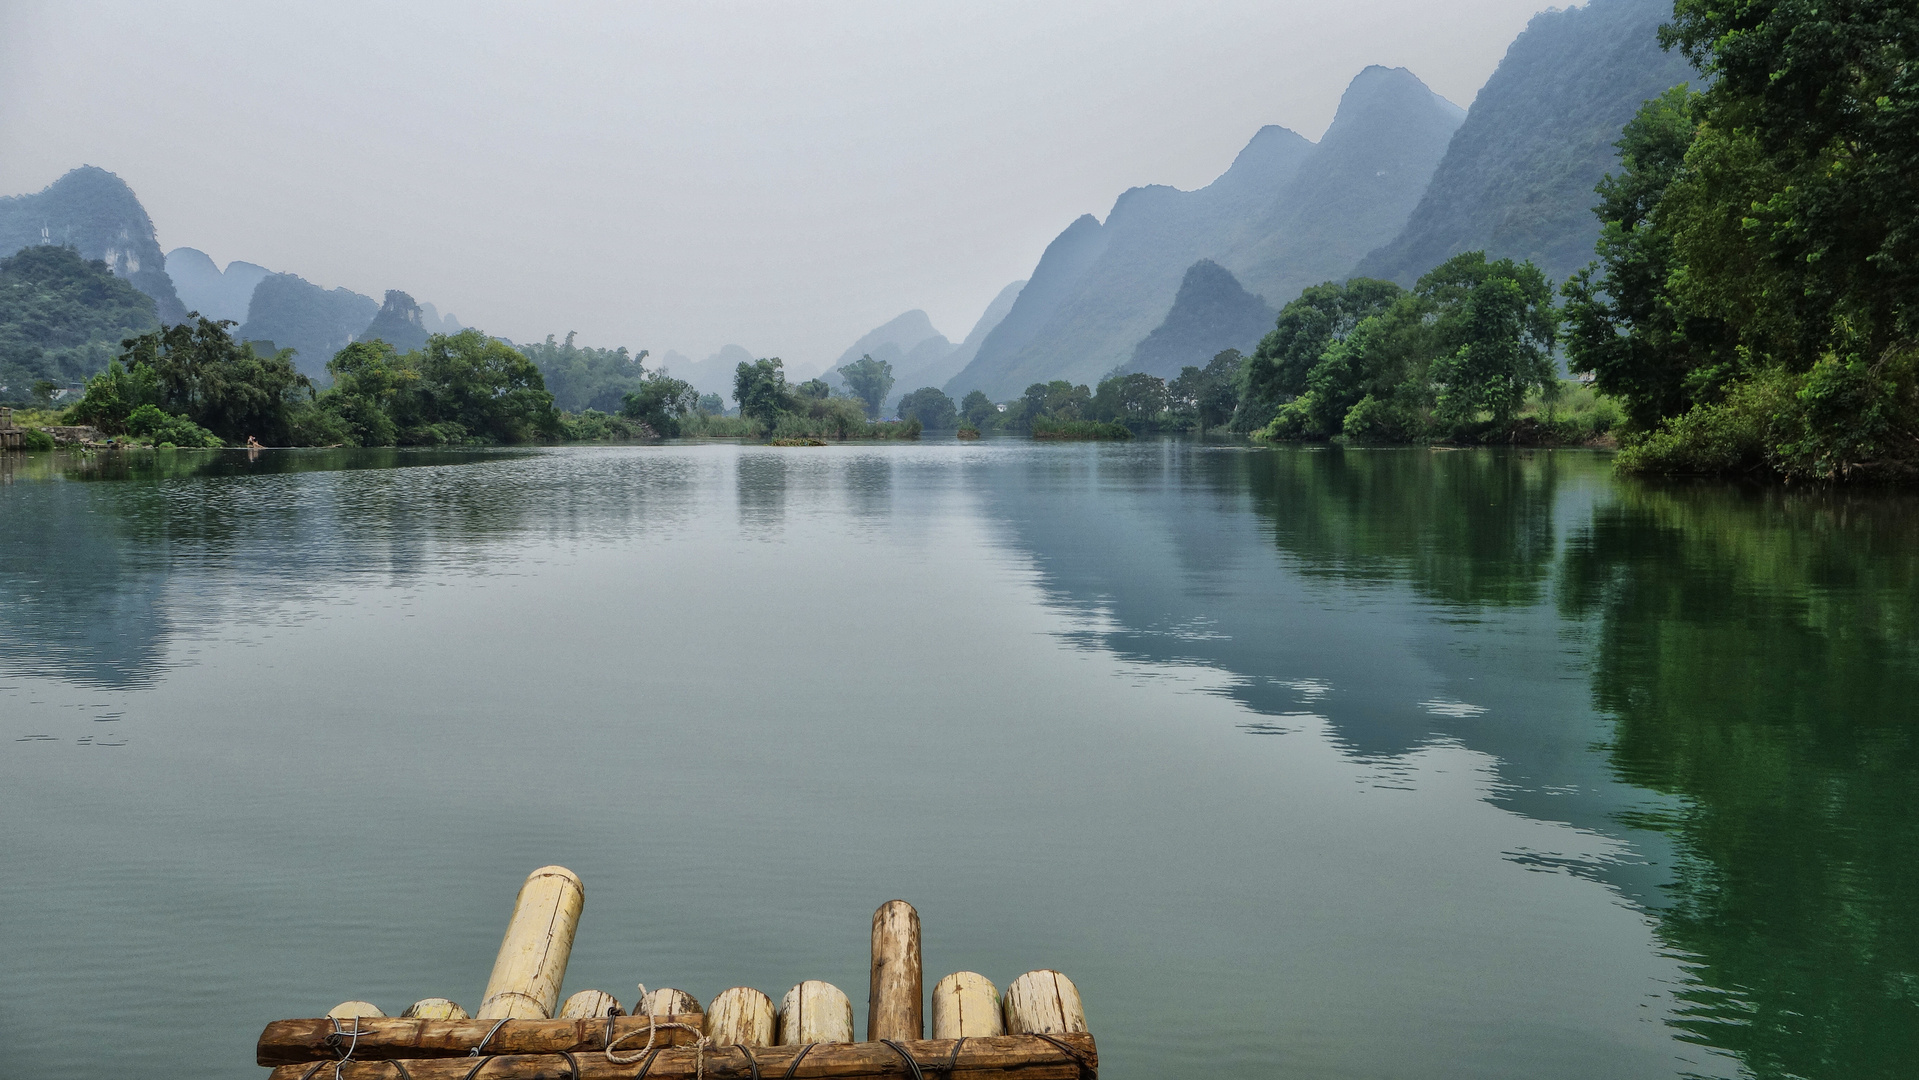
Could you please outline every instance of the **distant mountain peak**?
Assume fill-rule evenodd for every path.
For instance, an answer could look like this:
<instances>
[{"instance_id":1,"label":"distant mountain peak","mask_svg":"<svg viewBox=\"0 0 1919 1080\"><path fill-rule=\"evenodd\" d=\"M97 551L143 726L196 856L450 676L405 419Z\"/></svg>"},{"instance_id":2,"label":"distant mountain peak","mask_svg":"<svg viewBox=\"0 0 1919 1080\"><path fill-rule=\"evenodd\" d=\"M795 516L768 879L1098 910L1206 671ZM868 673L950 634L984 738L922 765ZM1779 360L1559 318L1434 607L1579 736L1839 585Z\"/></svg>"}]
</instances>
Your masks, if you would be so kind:
<instances>
[{"instance_id":1,"label":"distant mountain peak","mask_svg":"<svg viewBox=\"0 0 1919 1080\"><path fill-rule=\"evenodd\" d=\"M155 299L159 318L164 324L183 321L186 311L165 268L165 262L151 219L129 185L114 173L90 164L70 170L38 193L0 198L0 258L26 247L44 243L74 246L85 259L105 261L113 272Z\"/></svg>"}]
</instances>

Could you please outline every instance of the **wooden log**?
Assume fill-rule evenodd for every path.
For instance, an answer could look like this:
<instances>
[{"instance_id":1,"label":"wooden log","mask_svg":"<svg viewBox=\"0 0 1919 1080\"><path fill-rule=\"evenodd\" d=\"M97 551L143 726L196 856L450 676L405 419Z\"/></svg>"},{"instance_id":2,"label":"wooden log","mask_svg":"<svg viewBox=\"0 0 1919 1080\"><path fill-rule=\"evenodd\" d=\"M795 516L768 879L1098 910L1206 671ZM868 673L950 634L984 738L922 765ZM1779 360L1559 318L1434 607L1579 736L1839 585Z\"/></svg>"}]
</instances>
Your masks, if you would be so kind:
<instances>
[{"instance_id":1,"label":"wooden log","mask_svg":"<svg viewBox=\"0 0 1919 1080\"><path fill-rule=\"evenodd\" d=\"M631 1011L634 1015L651 1016L666 1016L672 1014L703 1013L703 1008L696 998L681 990L670 988L647 991L641 986L642 994Z\"/></svg>"},{"instance_id":2,"label":"wooden log","mask_svg":"<svg viewBox=\"0 0 1919 1080\"><path fill-rule=\"evenodd\" d=\"M892 900L881 906L874 914L871 933L871 965L867 1040L918 1040L925 1037L923 1009L923 977L921 961L921 923L915 908L904 900Z\"/></svg>"},{"instance_id":3,"label":"wooden log","mask_svg":"<svg viewBox=\"0 0 1919 1080\"><path fill-rule=\"evenodd\" d=\"M356 1017L386 1017L385 1013L376 1006L368 1002L357 1000L351 1000L342 1003L329 1010L326 1015L331 1018L350 1019Z\"/></svg>"},{"instance_id":4,"label":"wooden log","mask_svg":"<svg viewBox=\"0 0 1919 1080\"><path fill-rule=\"evenodd\" d=\"M779 1013L779 1045L800 1045L808 1043L851 1043L854 1039L852 1005L846 994L831 984L816 980L807 980L790 989L783 998Z\"/></svg>"},{"instance_id":5,"label":"wooden log","mask_svg":"<svg viewBox=\"0 0 1919 1080\"><path fill-rule=\"evenodd\" d=\"M980 974L972 972L957 972L941 979L932 993L932 1039L949 1039L999 1036L1006 1034L1000 996L993 983Z\"/></svg>"},{"instance_id":6,"label":"wooden log","mask_svg":"<svg viewBox=\"0 0 1919 1080\"><path fill-rule=\"evenodd\" d=\"M949 1074L944 1068L954 1049L954 1041L936 1040L901 1043L923 1071L942 1080L1092 1080L1099 1061L1092 1036L1078 1033L1055 1036L1065 1048L1031 1035L966 1039ZM769 1047L753 1049L758 1073L737 1048L709 1047L703 1055L703 1076L709 1080L747 1080L756 1075L767 1078L791 1076L795 1080L848 1080L870 1077L898 1080L907 1071L900 1057L889 1045L869 1042L814 1045L789 1073L802 1047ZM579 1080L632 1080L642 1065L611 1063L603 1053L578 1053L572 1062L556 1054L406 1060L403 1069L414 1080L571 1080L576 1062ZM701 1055L690 1046L660 1051L647 1071L648 1080L692 1080ZM356 1056L339 1067L339 1080L396 1080L400 1072L389 1061L361 1060ZM270 1074L269 1080L303 1080L312 1063L282 1064ZM333 1067L328 1065L325 1080L333 1080Z\"/></svg>"},{"instance_id":7,"label":"wooden log","mask_svg":"<svg viewBox=\"0 0 1919 1080\"><path fill-rule=\"evenodd\" d=\"M433 997L419 1000L409 1007L401 1014L402 1018L450 1020L465 1020L470 1018L468 1013L459 1005L446 998Z\"/></svg>"},{"instance_id":8,"label":"wooden log","mask_svg":"<svg viewBox=\"0 0 1919 1080\"><path fill-rule=\"evenodd\" d=\"M613 1015L625 1015L616 997L597 990L582 990L569 997L560 1009L557 1019L572 1019L604 1018Z\"/></svg>"},{"instance_id":9,"label":"wooden log","mask_svg":"<svg viewBox=\"0 0 1919 1080\"><path fill-rule=\"evenodd\" d=\"M1079 993L1070 979L1056 970L1042 969L1023 974L1009 986L1003 1001L1005 1028L1009 1035L1035 1033L1055 1034L1085 1032L1087 1027Z\"/></svg>"},{"instance_id":10,"label":"wooden log","mask_svg":"<svg viewBox=\"0 0 1919 1080\"><path fill-rule=\"evenodd\" d=\"M522 886L477 1015L481 1019L551 1017L556 1007L584 899L583 884L577 875L562 866L547 866L534 871Z\"/></svg>"},{"instance_id":11,"label":"wooden log","mask_svg":"<svg viewBox=\"0 0 1919 1080\"><path fill-rule=\"evenodd\" d=\"M774 1045L775 1035L775 1008L770 998L759 990L743 987L736 987L723 991L714 998L705 1016L704 1031L707 1037L721 1045L741 1044L754 1047Z\"/></svg>"},{"instance_id":12,"label":"wooden log","mask_svg":"<svg viewBox=\"0 0 1919 1080\"><path fill-rule=\"evenodd\" d=\"M445 1020L388 1018L362 1018L352 1057L357 1060L423 1059L441 1057L464 1057L482 1043L489 1054L540 1054L561 1051L582 1052L604 1050L608 1025L605 1019L540 1020L536 1019L483 1020L475 1019ZM346 1044L334 1036L335 1024L330 1018L277 1020L265 1027L255 1050L258 1063L264 1066L338 1059ZM695 1041L704 1017L698 1013L657 1017L620 1017L612 1019L611 1032L622 1053L645 1044L649 1026L654 1022L687 1024L694 1030L660 1027L655 1045L687 1045ZM351 1020L341 1022L350 1029Z\"/></svg>"}]
</instances>

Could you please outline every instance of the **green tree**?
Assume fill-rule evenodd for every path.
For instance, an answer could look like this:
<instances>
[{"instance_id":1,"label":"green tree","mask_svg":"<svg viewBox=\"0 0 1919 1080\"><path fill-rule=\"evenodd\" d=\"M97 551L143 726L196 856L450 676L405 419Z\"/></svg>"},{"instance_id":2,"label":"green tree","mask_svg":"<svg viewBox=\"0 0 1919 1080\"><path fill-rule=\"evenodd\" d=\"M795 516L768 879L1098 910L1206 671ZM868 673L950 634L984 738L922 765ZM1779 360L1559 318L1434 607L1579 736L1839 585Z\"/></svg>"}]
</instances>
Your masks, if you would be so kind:
<instances>
[{"instance_id":1,"label":"green tree","mask_svg":"<svg viewBox=\"0 0 1919 1080\"><path fill-rule=\"evenodd\" d=\"M1091 419L1124 422L1131 428L1156 425L1167 409L1169 400L1165 381L1157 376L1136 372L1101 380L1085 413Z\"/></svg>"},{"instance_id":2,"label":"green tree","mask_svg":"<svg viewBox=\"0 0 1919 1080\"><path fill-rule=\"evenodd\" d=\"M1731 334L1723 320L1687 311L1668 285L1677 266L1672 229L1663 223L1665 196L1682 169L1697 129L1691 92L1682 85L1647 103L1627 125L1619 142L1621 172L1606 177L1596 189L1602 200L1593 210L1602 222L1597 261L1565 282L1567 332L1565 344L1570 372L1592 375L1599 390L1621 399L1633 424L1648 430L1664 418L1680 414L1703 398L1715 398L1729 367Z\"/></svg>"},{"instance_id":3,"label":"green tree","mask_svg":"<svg viewBox=\"0 0 1919 1080\"><path fill-rule=\"evenodd\" d=\"M71 247L34 244L0 260L0 383L21 390L39 381L72 386L102 371L127 337L158 328L154 300L111 272L103 261L86 261Z\"/></svg>"},{"instance_id":4,"label":"green tree","mask_svg":"<svg viewBox=\"0 0 1919 1080\"><path fill-rule=\"evenodd\" d=\"M863 355L859 360L838 369L854 396L864 402L868 418L878 419L885 400L895 382L891 363L886 361L876 361L869 355Z\"/></svg>"},{"instance_id":5,"label":"green tree","mask_svg":"<svg viewBox=\"0 0 1919 1080\"><path fill-rule=\"evenodd\" d=\"M741 362L736 369L734 394L742 416L759 421L767 432L771 432L778 422L780 414L788 409L790 395L781 360L776 357L749 362Z\"/></svg>"},{"instance_id":6,"label":"green tree","mask_svg":"<svg viewBox=\"0 0 1919 1080\"><path fill-rule=\"evenodd\" d=\"M925 429L937 431L949 431L958 427L958 410L951 398L937 388L928 386L908 393L901 398L897 408L899 419L909 421L917 419Z\"/></svg>"},{"instance_id":7,"label":"green tree","mask_svg":"<svg viewBox=\"0 0 1919 1080\"><path fill-rule=\"evenodd\" d=\"M976 389L969 392L962 401L959 408L964 418L976 428L983 430L998 421L1000 414L998 406L982 391Z\"/></svg>"},{"instance_id":8,"label":"green tree","mask_svg":"<svg viewBox=\"0 0 1919 1080\"><path fill-rule=\"evenodd\" d=\"M798 385L794 389L796 396L806 400L824 400L830 397L832 388L825 380L816 377Z\"/></svg>"},{"instance_id":9,"label":"green tree","mask_svg":"<svg viewBox=\"0 0 1919 1080\"><path fill-rule=\"evenodd\" d=\"M1239 381L1239 400L1232 425L1235 430L1252 431L1268 423L1283 405L1307 392L1307 377L1329 345L1345 338L1366 318L1384 311L1405 291L1391 282L1356 277L1342 284L1329 282L1307 288L1281 311L1274 328L1243 363Z\"/></svg>"},{"instance_id":10,"label":"green tree","mask_svg":"<svg viewBox=\"0 0 1919 1080\"><path fill-rule=\"evenodd\" d=\"M1229 348L1219 353L1203 368L1192 365L1184 366L1179 375L1167 385L1169 407L1194 416L1197 426L1202 432L1223 425L1231 419L1238 404L1238 380L1244 357L1238 350Z\"/></svg>"},{"instance_id":11,"label":"green tree","mask_svg":"<svg viewBox=\"0 0 1919 1080\"><path fill-rule=\"evenodd\" d=\"M334 380L331 388L320 396L320 407L338 419L343 429L343 441L362 446L388 446L396 443L400 431L393 415L403 400L416 393L420 377L417 370L402 363L392 345L378 339L351 343L328 361L327 370Z\"/></svg>"},{"instance_id":12,"label":"green tree","mask_svg":"<svg viewBox=\"0 0 1919 1080\"><path fill-rule=\"evenodd\" d=\"M291 349L262 356L251 343L236 343L227 330L234 323L200 318L127 339L120 359L146 390L147 400L126 400L118 422L140 404L152 403L167 413L184 416L233 444L252 436L272 445L292 442L294 410L313 399L312 383L293 368Z\"/></svg>"},{"instance_id":13,"label":"green tree","mask_svg":"<svg viewBox=\"0 0 1919 1080\"><path fill-rule=\"evenodd\" d=\"M660 437L675 437L681 434L683 418L697 411L700 394L691 384L656 371L640 381L639 388L626 394L622 402L621 415L645 425Z\"/></svg>"},{"instance_id":14,"label":"green tree","mask_svg":"<svg viewBox=\"0 0 1919 1080\"><path fill-rule=\"evenodd\" d=\"M1437 387L1436 411L1443 419L1460 426L1473 423L1481 412L1490 412L1495 426L1506 427L1531 391L1555 385L1557 377L1552 355L1560 320L1551 285L1535 265L1504 259L1490 263L1482 252L1469 252L1454 257L1422 278L1416 290L1433 301L1439 314L1435 329L1440 350L1428 373Z\"/></svg>"},{"instance_id":15,"label":"green tree","mask_svg":"<svg viewBox=\"0 0 1919 1080\"><path fill-rule=\"evenodd\" d=\"M576 332L569 332L562 343L556 343L554 335L548 335L542 343L516 346L540 371L546 388L553 395L556 407L574 413L588 408L610 413L618 410L625 396L638 390L648 373L643 365L650 352L644 349L631 353L624 347L605 349L575 346Z\"/></svg>"},{"instance_id":16,"label":"green tree","mask_svg":"<svg viewBox=\"0 0 1919 1080\"><path fill-rule=\"evenodd\" d=\"M416 436L424 441L435 441L436 435L450 431L444 425L455 424L464 437L488 442L519 443L542 438L558 438L561 432L559 415L539 371L526 356L507 343L470 328L453 335L431 334L424 351L407 356L419 373Z\"/></svg>"}]
</instances>

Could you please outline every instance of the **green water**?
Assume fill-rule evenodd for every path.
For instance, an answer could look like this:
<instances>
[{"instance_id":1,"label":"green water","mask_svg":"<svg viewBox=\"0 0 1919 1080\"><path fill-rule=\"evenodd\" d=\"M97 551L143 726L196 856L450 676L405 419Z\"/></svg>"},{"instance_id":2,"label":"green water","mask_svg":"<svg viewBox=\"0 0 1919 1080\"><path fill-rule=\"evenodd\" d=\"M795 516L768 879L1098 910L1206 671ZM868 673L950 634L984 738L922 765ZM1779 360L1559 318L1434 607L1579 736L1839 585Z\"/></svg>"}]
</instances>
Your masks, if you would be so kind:
<instances>
[{"instance_id":1,"label":"green water","mask_svg":"<svg viewBox=\"0 0 1919 1080\"><path fill-rule=\"evenodd\" d=\"M250 1048L263 1023L365 997L392 1012L425 995L476 1004L521 876L550 861L580 872L588 899L565 989L679 986L699 996L823 977L863 1003L869 913L899 895L923 913L928 977L971 968L1003 985L1029 967L1058 967L1079 982L1108 1077L1904 1077L1919 1059L1919 501L1910 496L1621 483L1591 454L1261 449L1173 441L1102 445L926 444L776 449L721 444L476 454L365 452L0 458L0 1076L259 1076Z\"/></svg>"}]
</instances>

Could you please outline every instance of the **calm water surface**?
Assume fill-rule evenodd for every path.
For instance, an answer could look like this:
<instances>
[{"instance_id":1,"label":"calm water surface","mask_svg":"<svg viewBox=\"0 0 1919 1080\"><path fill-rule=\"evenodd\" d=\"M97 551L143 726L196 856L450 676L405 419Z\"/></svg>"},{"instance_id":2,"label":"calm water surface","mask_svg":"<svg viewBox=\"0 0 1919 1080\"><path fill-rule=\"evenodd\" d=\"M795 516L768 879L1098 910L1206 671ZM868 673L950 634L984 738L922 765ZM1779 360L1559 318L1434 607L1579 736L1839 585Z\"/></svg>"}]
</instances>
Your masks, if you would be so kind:
<instances>
[{"instance_id":1,"label":"calm water surface","mask_svg":"<svg viewBox=\"0 0 1919 1080\"><path fill-rule=\"evenodd\" d=\"M364 997L392 1012L430 994L476 1005L521 877L549 861L578 870L588 894L566 990L677 986L698 995L826 978L863 1003L869 913L899 895L923 913L928 975L1059 967L1077 980L1110 1077L1911 1077L1919 1052L1919 507L1912 497L1623 483L1589 454L1252 449L1181 442L1051 446L987 443L776 449L721 444L480 454L353 453L6 459L0 465L0 1073L41 1078L259 1076L250 1048L263 1023Z\"/></svg>"}]
</instances>

